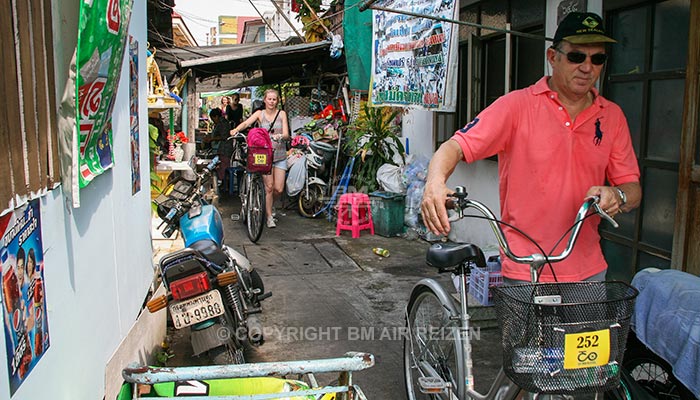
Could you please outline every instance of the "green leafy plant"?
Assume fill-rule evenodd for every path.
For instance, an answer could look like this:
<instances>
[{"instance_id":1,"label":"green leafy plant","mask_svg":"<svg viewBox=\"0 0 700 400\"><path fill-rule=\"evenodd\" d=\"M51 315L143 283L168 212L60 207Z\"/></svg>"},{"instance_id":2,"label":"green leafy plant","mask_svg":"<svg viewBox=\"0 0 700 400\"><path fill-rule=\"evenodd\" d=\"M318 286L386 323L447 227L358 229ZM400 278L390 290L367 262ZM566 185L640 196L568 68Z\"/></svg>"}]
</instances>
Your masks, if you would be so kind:
<instances>
[{"instance_id":1,"label":"green leafy plant","mask_svg":"<svg viewBox=\"0 0 700 400\"><path fill-rule=\"evenodd\" d=\"M405 162L405 150L399 134L401 127L397 122L402 110L389 107L370 107L366 102L362 108L362 113L348 128L346 149L351 156L357 157L355 171L353 175L355 188L366 189L370 192L378 188L376 177L378 169L384 164L398 165L395 160L396 156L400 156L401 160Z\"/></svg>"}]
</instances>

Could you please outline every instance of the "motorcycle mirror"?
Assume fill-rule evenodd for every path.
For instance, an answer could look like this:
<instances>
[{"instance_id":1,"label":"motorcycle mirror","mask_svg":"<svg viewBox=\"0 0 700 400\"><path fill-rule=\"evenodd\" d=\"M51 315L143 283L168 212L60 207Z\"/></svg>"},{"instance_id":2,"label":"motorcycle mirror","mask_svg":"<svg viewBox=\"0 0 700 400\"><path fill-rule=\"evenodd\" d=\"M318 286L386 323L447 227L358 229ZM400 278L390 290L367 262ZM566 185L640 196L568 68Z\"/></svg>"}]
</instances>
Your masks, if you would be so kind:
<instances>
[{"instance_id":1,"label":"motorcycle mirror","mask_svg":"<svg viewBox=\"0 0 700 400\"><path fill-rule=\"evenodd\" d=\"M188 166L193 170L194 170L198 161L198 159L196 155L194 155L189 159L188 164Z\"/></svg>"}]
</instances>

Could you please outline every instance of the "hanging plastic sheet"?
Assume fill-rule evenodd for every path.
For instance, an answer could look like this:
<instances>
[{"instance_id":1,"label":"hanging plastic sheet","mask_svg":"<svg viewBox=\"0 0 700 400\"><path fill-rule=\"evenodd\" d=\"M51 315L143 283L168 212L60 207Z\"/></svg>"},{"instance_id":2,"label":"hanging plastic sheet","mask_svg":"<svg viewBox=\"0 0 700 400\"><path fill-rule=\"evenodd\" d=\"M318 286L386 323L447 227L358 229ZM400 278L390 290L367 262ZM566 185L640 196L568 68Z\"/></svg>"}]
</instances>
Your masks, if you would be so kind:
<instances>
[{"instance_id":1,"label":"hanging plastic sheet","mask_svg":"<svg viewBox=\"0 0 700 400\"><path fill-rule=\"evenodd\" d=\"M372 11L360 12L356 5L362 1L354 0L345 0L345 14L343 19L343 23L345 47L345 53L350 89L355 90L368 91L370 82L371 61L372 49Z\"/></svg>"},{"instance_id":2,"label":"hanging plastic sheet","mask_svg":"<svg viewBox=\"0 0 700 400\"><path fill-rule=\"evenodd\" d=\"M132 5L132 0L108 0L91 2L85 1L80 3L80 20L78 30L78 46L74 60L76 73L75 79L76 123L70 142L72 149L72 203L76 208L80 205L79 190L86 187L94 178L113 166L111 117L122 66Z\"/></svg>"}]
</instances>

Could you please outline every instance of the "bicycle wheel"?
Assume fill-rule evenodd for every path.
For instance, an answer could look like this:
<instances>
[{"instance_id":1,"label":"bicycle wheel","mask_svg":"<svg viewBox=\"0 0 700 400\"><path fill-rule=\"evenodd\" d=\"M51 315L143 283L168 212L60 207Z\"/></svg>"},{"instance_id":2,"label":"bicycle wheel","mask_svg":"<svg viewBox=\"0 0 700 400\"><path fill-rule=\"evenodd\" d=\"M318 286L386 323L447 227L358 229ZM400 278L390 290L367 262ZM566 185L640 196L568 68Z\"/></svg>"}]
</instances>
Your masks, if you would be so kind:
<instances>
[{"instance_id":1,"label":"bicycle wheel","mask_svg":"<svg viewBox=\"0 0 700 400\"><path fill-rule=\"evenodd\" d=\"M414 289L408 305L407 324L409 334L404 339L404 367L405 385L408 399L450 399L453 394L464 394L464 379L460 379L463 369L461 363L461 342L459 338L459 327L458 322L450 318L450 310L456 313L454 304L446 304L430 287L421 285ZM420 377L440 378L451 386L451 391L428 395L421 392L418 382Z\"/></svg>"},{"instance_id":2,"label":"bicycle wheel","mask_svg":"<svg viewBox=\"0 0 700 400\"><path fill-rule=\"evenodd\" d=\"M260 176L257 176L252 179L248 197L247 212L247 221L246 219L248 238L254 243L258 241L262 233L265 220L265 189L264 184Z\"/></svg>"},{"instance_id":3,"label":"bicycle wheel","mask_svg":"<svg viewBox=\"0 0 700 400\"><path fill-rule=\"evenodd\" d=\"M667 399L690 400L696 397L681 384L673 374L672 368L666 361L647 349L640 342L640 347L634 351L629 353L623 362L623 366L629 373L632 379L652 396L657 399Z\"/></svg>"},{"instance_id":4,"label":"bicycle wheel","mask_svg":"<svg viewBox=\"0 0 700 400\"><path fill-rule=\"evenodd\" d=\"M309 218L313 218L323 207L324 187L319 184L309 184L307 189L303 189L299 194L299 211L302 216Z\"/></svg>"},{"instance_id":5,"label":"bicycle wheel","mask_svg":"<svg viewBox=\"0 0 700 400\"><path fill-rule=\"evenodd\" d=\"M241 207L240 218L244 223L247 221L247 211L248 195L251 177L247 172L241 179L241 184L239 190L239 194L241 203Z\"/></svg>"}]
</instances>

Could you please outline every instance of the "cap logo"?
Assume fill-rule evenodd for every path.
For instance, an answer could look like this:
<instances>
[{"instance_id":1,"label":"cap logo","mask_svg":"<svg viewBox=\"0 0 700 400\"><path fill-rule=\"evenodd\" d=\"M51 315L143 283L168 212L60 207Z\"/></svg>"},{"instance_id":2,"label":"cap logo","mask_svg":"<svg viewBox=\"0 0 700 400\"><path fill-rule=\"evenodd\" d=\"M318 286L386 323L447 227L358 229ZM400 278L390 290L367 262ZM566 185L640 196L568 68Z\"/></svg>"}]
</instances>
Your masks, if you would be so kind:
<instances>
[{"instance_id":1,"label":"cap logo","mask_svg":"<svg viewBox=\"0 0 700 400\"><path fill-rule=\"evenodd\" d=\"M588 17L582 21L582 24L591 29L593 29L599 25L599 23L593 18L589 16L590 17Z\"/></svg>"}]
</instances>

